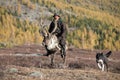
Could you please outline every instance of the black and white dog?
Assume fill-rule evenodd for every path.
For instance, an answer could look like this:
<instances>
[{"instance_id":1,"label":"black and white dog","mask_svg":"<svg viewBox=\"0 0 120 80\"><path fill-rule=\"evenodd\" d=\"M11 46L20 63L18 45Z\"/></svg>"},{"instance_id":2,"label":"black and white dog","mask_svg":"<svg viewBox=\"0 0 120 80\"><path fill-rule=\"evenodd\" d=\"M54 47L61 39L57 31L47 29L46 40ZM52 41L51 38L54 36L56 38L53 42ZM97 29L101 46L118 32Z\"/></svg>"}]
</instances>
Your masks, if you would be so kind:
<instances>
[{"instance_id":1,"label":"black and white dog","mask_svg":"<svg viewBox=\"0 0 120 80\"><path fill-rule=\"evenodd\" d=\"M96 56L96 61L99 68L100 69L103 71L105 71L105 66L107 71L108 71L108 58L111 54L112 52L110 50L109 52L105 54L101 53L97 53Z\"/></svg>"}]
</instances>

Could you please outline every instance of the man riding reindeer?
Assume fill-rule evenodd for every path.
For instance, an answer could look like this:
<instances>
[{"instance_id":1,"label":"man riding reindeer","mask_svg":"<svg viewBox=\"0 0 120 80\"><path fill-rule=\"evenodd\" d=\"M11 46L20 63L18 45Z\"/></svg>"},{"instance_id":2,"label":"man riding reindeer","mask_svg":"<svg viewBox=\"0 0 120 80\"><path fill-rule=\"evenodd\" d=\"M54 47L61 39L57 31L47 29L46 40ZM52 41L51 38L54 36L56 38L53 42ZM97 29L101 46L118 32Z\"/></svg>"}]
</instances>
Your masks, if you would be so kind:
<instances>
[{"instance_id":1,"label":"man riding reindeer","mask_svg":"<svg viewBox=\"0 0 120 80\"><path fill-rule=\"evenodd\" d=\"M50 25L48 31L50 34L55 35L57 36L61 50L61 53L64 54L60 56L63 57L63 55L66 56L65 45L66 47L66 34L67 30L65 25L63 23L60 16L59 15L55 13L53 16L53 20ZM43 55L45 56L49 56L50 54L48 50L46 54Z\"/></svg>"}]
</instances>

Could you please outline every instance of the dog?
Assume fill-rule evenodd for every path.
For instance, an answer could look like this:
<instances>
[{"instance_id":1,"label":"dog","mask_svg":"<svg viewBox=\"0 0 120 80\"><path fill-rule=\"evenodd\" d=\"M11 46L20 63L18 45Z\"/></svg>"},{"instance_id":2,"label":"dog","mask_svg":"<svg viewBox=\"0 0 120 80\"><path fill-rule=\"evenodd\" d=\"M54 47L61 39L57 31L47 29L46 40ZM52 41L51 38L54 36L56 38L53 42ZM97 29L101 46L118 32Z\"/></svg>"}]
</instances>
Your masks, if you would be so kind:
<instances>
[{"instance_id":1,"label":"dog","mask_svg":"<svg viewBox=\"0 0 120 80\"><path fill-rule=\"evenodd\" d=\"M110 51L105 54L101 53L97 53L96 56L96 61L98 66L100 70L105 71L105 66L107 71L108 71L108 58L112 53L112 51Z\"/></svg>"}]
</instances>

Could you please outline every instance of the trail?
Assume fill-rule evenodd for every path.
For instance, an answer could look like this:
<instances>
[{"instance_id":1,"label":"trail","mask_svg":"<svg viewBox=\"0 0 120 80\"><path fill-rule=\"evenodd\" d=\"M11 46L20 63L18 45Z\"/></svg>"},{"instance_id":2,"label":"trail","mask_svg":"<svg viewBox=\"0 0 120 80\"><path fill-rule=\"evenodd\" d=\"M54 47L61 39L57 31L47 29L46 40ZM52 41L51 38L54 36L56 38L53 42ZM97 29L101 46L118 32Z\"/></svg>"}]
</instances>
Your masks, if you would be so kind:
<instances>
[{"instance_id":1,"label":"trail","mask_svg":"<svg viewBox=\"0 0 120 80\"><path fill-rule=\"evenodd\" d=\"M17 53L15 54L0 54L0 56L16 56L27 57L31 57L29 56L33 57L35 56L36 57L43 56L43 54L41 53ZM95 61L97 59L93 58L88 57L90 58L82 57L75 57L75 60L78 61L80 59L84 60L88 60ZM109 61L114 62L120 62L120 60L116 60L111 58L110 59L108 58ZM68 59L70 59L69 57Z\"/></svg>"},{"instance_id":2,"label":"trail","mask_svg":"<svg viewBox=\"0 0 120 80\"><path fill-rule=\"evenodd\" d=\"M29 54L18 53L16 54L0 54L0 56L19 56L26 57L29 56L27 57L32 56L30 57L38 56L42 56L44 55L39 53Z\"/></svg>"}]
</instances>

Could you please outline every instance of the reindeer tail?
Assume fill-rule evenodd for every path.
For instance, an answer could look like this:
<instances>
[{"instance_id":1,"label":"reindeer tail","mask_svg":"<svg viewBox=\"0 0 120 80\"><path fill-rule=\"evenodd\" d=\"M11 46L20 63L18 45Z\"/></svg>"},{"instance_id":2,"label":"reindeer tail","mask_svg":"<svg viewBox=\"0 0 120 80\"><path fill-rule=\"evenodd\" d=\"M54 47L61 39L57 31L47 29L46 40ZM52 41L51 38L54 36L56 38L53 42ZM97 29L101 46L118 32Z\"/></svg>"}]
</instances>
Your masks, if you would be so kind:
<instances>
[{"instance_id":1,"label":"reindeer tail","mask_svg":"<svg viewBox=\"0 0 120 80\"><path fill-rule=\"evenodd\" d=\"M109 52L105 54L107 58L108 57L112 54L112 51L109 51Z\"/></svg>"}]
</instances>

